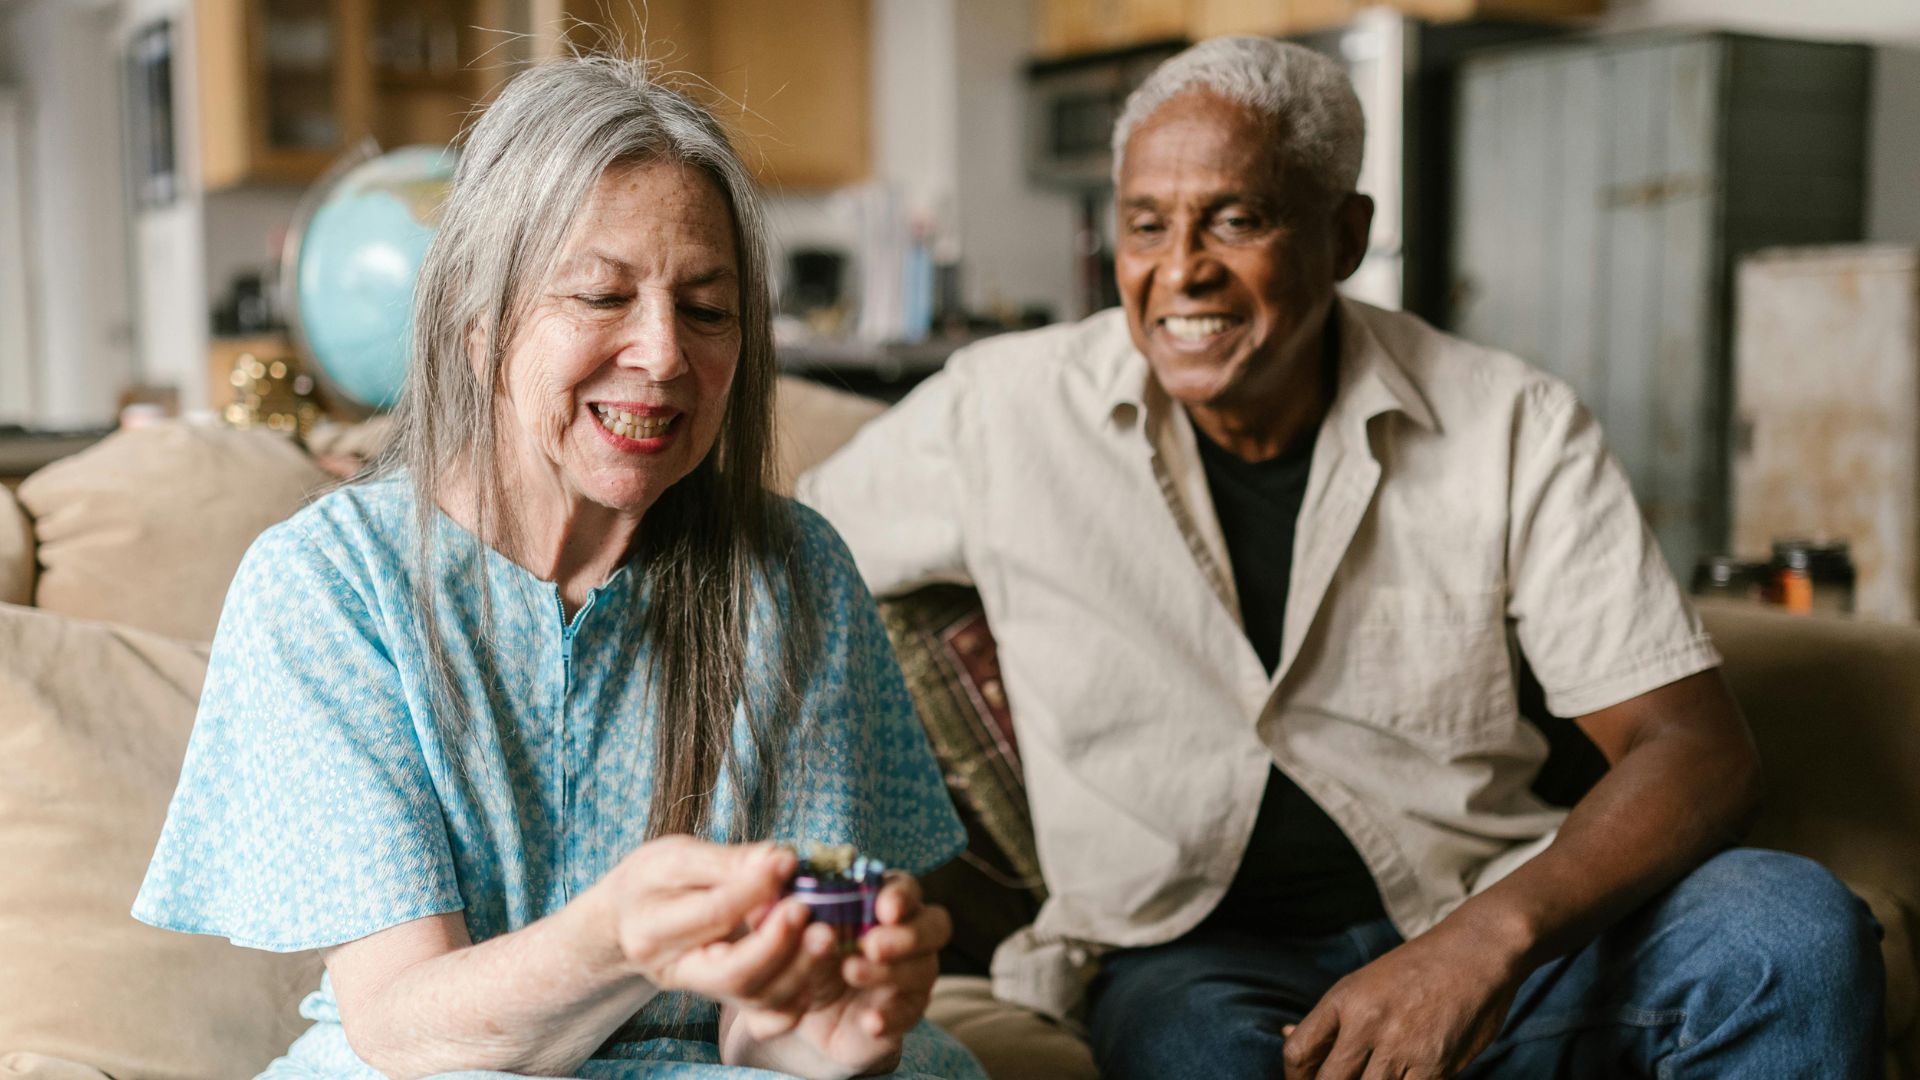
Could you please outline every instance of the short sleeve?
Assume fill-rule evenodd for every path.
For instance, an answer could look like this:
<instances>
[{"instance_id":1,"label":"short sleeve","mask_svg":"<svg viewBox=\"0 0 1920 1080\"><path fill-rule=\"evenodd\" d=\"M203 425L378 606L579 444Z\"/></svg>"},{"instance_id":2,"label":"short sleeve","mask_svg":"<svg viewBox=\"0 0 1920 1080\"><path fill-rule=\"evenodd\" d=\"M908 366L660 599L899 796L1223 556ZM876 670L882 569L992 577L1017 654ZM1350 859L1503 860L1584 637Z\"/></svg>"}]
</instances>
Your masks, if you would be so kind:
<instances>
[{"instance_id":1,"label":"short sleeve","mask_svg":"<svg viewBox=\"0 0 1920 1080\"><path fill-rule=\"evenodd\" d=\"M802 789L789 798L782 839L849 844L895 868L922 875L959 855L967 839L913 704L875 604L838 535L816 514L797 507L821 622L821 657L805 701L803 767L797 774Z\"/></svg>"},{"instance_id":2,"label":"short sleeve","mask_svg":"<svg viewBox=\"0 0 1920 1080\"><path fill-rule=\"evenodd\" d=\"M861 575L876 594L892 596L932 583L971 584L964 556L966 497L962 466L967 401L964 357L955 357L948 366L916 387L904 400L861 428L846 446L798 480L796 496L830 520L852 550Z\"/></svg>"},{"instance_id":3,"label":"short sleeve","mask_svg":"<svg viewBox=\"0 0 1920 1080\"><path fill-rule=\"evenodd\" d=\"M440 806L399 677L364 598L295 520L263 533L246 554L227 595L181 777L133 913L139 920L167 929L224 936L243 946L288 952L345 943L398 923L462 908Z\"/></svg>"},{"instance_id":4,"label":"short sleeve","mask_svg":"<svg viewBox=\"0 0 1920 1080\"><path fill-rule=\"evenodd\" d=\"M1576 717L1615 705L1721 662L1695 612L1680 591L1635 501L1626 478L1606 447L1599 425L1565 385L1543 380L1524 396L1515 434L1509 563L1509 609L1521 649L1546 692L1547 706L1558 716Z\"/></svg>"}]
</instances>

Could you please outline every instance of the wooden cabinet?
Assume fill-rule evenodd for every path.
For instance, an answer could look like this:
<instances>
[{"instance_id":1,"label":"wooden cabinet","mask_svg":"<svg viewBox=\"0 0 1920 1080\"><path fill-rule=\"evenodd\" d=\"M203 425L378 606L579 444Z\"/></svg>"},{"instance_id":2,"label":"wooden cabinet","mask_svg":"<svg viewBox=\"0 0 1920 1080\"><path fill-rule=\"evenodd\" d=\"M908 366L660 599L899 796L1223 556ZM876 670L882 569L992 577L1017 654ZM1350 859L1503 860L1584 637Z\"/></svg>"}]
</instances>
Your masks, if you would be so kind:
<instances>
[{"instance_id":1,"label":"wooden cabinet","mask_svg":"<svg viewBox=\"0 0 1920 1080\"><path fill-rule=\"evenodd\" d=\"M566 44L580 48L613 48L624 53L644 53L667 71L689 77L693 91L734 131L743 158L765 186L790 190L838 187L865 179L871 173L871 21L869 0L811 0L802 7L785 0L653 0L645 6L608 5L602 0L569 0L564 11L573 28L566 34Z\"/></svg>"},{"instance_id":2,"label":"wooden cabinet","mask_svg":"<svg viewBox=\"0 0 1920 1080\"><path fill-rule=\"evenodd\" d=\"M1440 23L1476 18L1550 18L1593 15L1603 11L1606 0L1393 0L1384 4L1379 0L1041 0L1036 10L1036 53L1043 57L1059 57L1118 49L1151 42L1183 38L1195 41L1226 34L1282 36L1346 25L1368 6L1388 6L1412 17Z\"/></svg>"},{"instance_id":3,"label":"wooden cabinet","mask_svg":"<svg viewBox=\"0 0 1920 1080\"><path fill-rule=\"evenodd\" d=\"M1044 0L1036 6L1036 53L1046 58L1112 50L1188 37L1191 11L1198 0Z\"/></svg>"},{"instance_id":4,"label":"wooden cabinet","mask_svg":"<svg viewBox=\"0 0 1920 1080\"><path fill-rule=\"evenodd\" d=\"M201 127L201 185L210 191L250 182L310 183L347 149L370 135L386 148L413 143L449 143L456 137L473 103L483 99L502 73L480 61L490 45L476 26L497 25L495 0L199 0L195 8Z\"/></svg>"}]
</instances>

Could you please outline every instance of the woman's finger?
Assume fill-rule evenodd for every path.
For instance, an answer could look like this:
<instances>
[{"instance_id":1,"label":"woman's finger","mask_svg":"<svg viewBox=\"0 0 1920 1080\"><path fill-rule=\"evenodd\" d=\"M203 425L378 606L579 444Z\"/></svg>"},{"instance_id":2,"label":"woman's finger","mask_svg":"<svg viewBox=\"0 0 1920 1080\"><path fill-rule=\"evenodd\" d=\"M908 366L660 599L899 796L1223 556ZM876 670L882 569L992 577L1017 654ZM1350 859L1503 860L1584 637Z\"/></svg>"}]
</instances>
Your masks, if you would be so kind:
<instances>
[{"instance_id":1,"label":"woman's finger","mask_svg":"<svg viewBox=\"0 0 1920 1080\"><path fill-rule=\"evenodd\" d=\"M797 1018L811 1007L823 984L837 979L837 966L834 962L831 927L804 926L801 930L786 964L761 985L743 995L752 1007L789 1013ZM823 948L821 931L825 931Z\"/></svg>"},{"instance_id":2,"label":"woman's finger","mask_svg":"<svg viewBox=\"0 0 1920 1080\"><path fill-rule=\"evenodd\" d=\"M925 905L913 919L903 924L877 926L867 932L861 940L860 954L877 962L892 962L912 956L937 953L951 940L952 922L945 908L938 905Z\"/></svg>"},{"instance_id":3,"label":"woman's finger","mask_svg":"<svg viewBox=\"0 0 1920 1080\"><path fill-rule=\"evenodd\" d=\"M627 859L635 864L635 875L641 879L641 888L674 891L722 886L747 875L784 882L793 872L796 858L791 851L772 843L741 845L718 844L681 835L659 837L642 845Z\"/></svg>"},{"instance_id":4,"label":"woman's finger","mask_svg":"<svg viewBox=\"0 0 1920 1080\"><path fill-rule=\"evenodd\" d=\"M911 992L930 991L938 976L938 959L934 956L917 957L897 963L877 963L863 957L855 956L847 959L842 965L841 976L848 986L863 990L889 988Z\"/></svg>"},{"instance_id":5,"label":"woman's finger","mask_svg":"<svg viewBox=\"0 0 1920 1080\"><path fill-rule=\"evenodd\" d=\"M783 902L751 932L733 941L711 943L689 951L675 968L682 987L710 996L752 1002L792 961L797 954L808 916L805 906L797 902Z\"/></svg>"},{"instance_id":6,"label":"woman's finger","mask_svg":"<svg viewBox=\"0 0 1920 1080\"><path fill-rule=\"evenodd\" d=\"M922 889L916 878L903 872L889 871L881 892L875 902L875 917L882 925L899 924L909 922L919 913L924 903Z\"/></svg>"}]
</instances>

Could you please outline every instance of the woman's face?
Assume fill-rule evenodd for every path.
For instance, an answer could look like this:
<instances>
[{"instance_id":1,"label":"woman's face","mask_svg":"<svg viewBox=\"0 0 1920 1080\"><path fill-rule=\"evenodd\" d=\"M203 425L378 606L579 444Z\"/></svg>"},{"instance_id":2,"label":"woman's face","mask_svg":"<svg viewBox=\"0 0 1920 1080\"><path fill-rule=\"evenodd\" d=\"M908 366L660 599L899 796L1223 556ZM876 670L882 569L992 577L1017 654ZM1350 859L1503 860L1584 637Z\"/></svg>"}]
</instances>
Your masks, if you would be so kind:
<instances>
[{"instance_id":1,"label":"woman's face","mask_svg":"<svg viewBox=\"0 0 1920 1080\"><path fill-rule=\"evenodd\" d=\"M732 216L718 186L705 174L675 161L611 169L594 186L563 246L556 272L532 297L532 308L504 357L505 401L500 429L506 477L516 499L556 485L569 501L583 500L614 511L639 516L671 485L688 475L709 451L720 429L741 347L739 276Z\"/></svg>"}]
</instances>

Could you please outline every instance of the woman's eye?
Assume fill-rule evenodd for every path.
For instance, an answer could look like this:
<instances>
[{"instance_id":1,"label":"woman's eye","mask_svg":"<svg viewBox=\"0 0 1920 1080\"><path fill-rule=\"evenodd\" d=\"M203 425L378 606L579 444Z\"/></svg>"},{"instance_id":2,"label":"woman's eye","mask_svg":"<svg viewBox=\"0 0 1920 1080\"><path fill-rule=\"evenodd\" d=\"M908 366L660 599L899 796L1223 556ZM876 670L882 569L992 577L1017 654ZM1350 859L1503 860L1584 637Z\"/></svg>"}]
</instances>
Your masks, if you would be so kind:
<instances>
[{"instance_id":1,"label":"woman's eye","mask_svg":"<svg viewBox=\"0 0 1920 1080\"><path fill-rule=\"evenodd\" d=\"M695 321L709 325L718 325L726 323L733 318L732 312L722 308L702 306L690 306L684 309L686 314Z\"/></svg>"},{"instance_id":2,"label":"woman's eye","mask_svg":"<svg viewBox=\"0 0 1920 1080\"><path fill-rule=\"evenodd\" d=\"M575 299L592 308L606 310L617 308L624 305L628 298L620 294L602 293L578 294Z\"/></svg>"}]
</instances>

